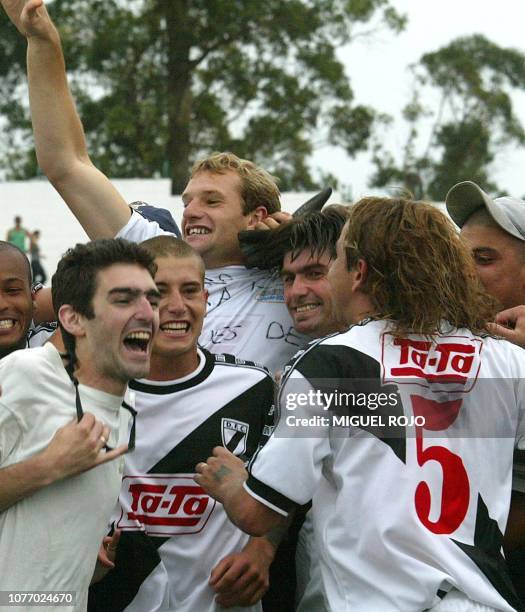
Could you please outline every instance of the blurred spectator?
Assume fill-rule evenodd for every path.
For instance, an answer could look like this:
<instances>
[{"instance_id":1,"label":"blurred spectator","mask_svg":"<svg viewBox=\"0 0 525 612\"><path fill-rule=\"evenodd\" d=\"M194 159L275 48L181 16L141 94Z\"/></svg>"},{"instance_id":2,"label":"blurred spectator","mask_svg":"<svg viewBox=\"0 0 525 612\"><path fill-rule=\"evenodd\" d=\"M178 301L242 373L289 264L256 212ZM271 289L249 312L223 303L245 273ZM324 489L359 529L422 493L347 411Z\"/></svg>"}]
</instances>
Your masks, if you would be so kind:
<instances>
[{"instance_id":1,"label":"blurred spectator","mask_svg":"<svg viewBox=\"0 0 525 612\"><path fill-rule=\"evenodd\" d=\"M39 259L46 256L40 254L40 248L38 243L40 238L40 230L35 230L30 236L30 250L32 274L34 283L40 283L45 284L47 279L47 275Z\"/></svg>"},{"instance_id":2,"label":"blurred spectator","mask_svg":"<svg viewBox=\"0 0 525 612\"><path fill-rule=\"evenodd\" d=\"M12 244L20 249L23 253L27 253L27 247L26 238L31 238L31 234L21 225L22 220L20 216L17 216L14 218L15 226L7 231L6 241Z\"/></svg>"}]
</instances>

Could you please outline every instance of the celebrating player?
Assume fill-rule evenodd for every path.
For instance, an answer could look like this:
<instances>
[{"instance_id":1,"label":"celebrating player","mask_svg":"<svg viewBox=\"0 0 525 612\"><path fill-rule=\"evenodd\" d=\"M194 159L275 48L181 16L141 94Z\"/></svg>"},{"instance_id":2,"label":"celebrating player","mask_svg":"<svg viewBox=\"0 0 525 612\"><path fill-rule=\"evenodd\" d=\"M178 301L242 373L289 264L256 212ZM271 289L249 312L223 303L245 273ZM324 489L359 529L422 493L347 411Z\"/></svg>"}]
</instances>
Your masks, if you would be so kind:
<instances>
[{"instance_id":1,"label":"celebrating player","mask_svg":"<svg viewBox=\"0 0 525 612\"><path fill-rule=\"evenodd\" d=\"M514 610L520 606L507 574L500 546L508 512L514 444L525 445L524 366L520 348L487 335L487 323L492 317L491 299L479 287L471 257L449 220L431 205L412 201L369 198L356 203L337 246L337 257L329 272L335 306L346 321L354 324L347 332L324 339L298 355L285 374L279 396L280 420L271 438L252 463L247 481L243 466L224 449L215 449L213 457L197 466L196 481L224 505L231 519L249 533L260 534L283 519L295 506L313 498L314 529L319 545L325 589L331 609L374 610ZM352 403L362 395L365 403Z\"/></svg>"},{"instance_id":2,"label":"celebrating player","mask_svg":"<svg viewBox=\"0 0 525 612\"><path fill-rule=\"evenodd\" d=\"M274 554L273 545L263 538L249 538L230 522L222 508L193 482L194 464L207 458L215 446L222 444L237 455L250 459L258 446L273 407L273 381L266 371L252 363L224 355L214 355L197 345L205 314L207 293L204 287L204 265L201 258L187 243L170 236L159 236L142 244L155 258L157 269L155 280L161 294L160 327L153 346L149 378L130 382L137 411L137 439L135 452L126 456L118 513L113 518L115 529L122 530L114 569L92 589L89 610L94 611L141 610L215 611L222 607L243 606L250 610L260 610L258 602L268 585L268 569Z\"/></svg>"},{"instance_id":3,"label":"celebrating player","mask_svg":"<svg viewBox=\"0 0 525 612\"><path fill-rule=\"evenodd\" d=\"M121 481L120 461L116 461L127 449L127 411L120 410L128 379L146 375L149 369L151 342L158 325L158 292L153 280L153 258L141 247L125 241L107 240L77 246L62 257L52 281L53 296L68 353L66 361L50 342L39 348L14 352L0 361L0 465L11 477L11 501L0 514L0 571L2 589L14 591L74 591L76 595L75 610L86 610L87 595L105 525L114 505ZM31 464L31 459L47 446L59 428L63 430L78 420L80 428L89 429L92 455L91 470L59 479L53 471L45 472L45 463ZM24 473L39 485L29 496L24 482L16 479L12 472L19 464L25 467ZM21 489L27 496L12 503ZM85 419L84 410L91 412L91 419ZM52 464L61 470L59 458ZM9 496L9 491L2 490L2 498Z\"/></svg>"}]
</instances>

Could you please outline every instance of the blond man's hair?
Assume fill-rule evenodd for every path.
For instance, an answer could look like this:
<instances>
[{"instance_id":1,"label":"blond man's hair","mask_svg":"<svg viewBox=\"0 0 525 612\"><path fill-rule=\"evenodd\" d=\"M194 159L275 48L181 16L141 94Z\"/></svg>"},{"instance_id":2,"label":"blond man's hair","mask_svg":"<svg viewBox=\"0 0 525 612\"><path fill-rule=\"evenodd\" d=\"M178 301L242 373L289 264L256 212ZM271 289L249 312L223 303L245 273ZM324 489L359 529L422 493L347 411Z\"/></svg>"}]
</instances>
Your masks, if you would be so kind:
<instances>
[{"instance_id":1,"label":"blond man's hair","mask_svg":"<svg viewBox=\"0 0 525 612\"><path fill-rule=\"evenodd\" d=\"M270 214L281 210L280 197L280 192L277 185L277 179L269 173L249 160L242 159L229 152L213 153L213 154L206 158L196 161L191 170L191 179L200 172L206 171L213 173L223 174L228 171L232 171L238 174L241 182L241 196L243 203L243 214L248 214L260 206L264 206Z\"/></svg>"},{"instance_id":2,"label":"blond man's hair","mask_svg":"<svg viewBox=\"0 0 525 612\"><path fill-rule=\"evenodd\" d=\"M392 320L395 334L418 333L432 336L446 321L456 328L468 328L474 333L488 333L487 322L493 320L496 312L496 302L483 288L477 276L474 261L470 252L459 236L452 222L432 204L400 198L387 198L369 197L360 200L351 208L345 236L345 246L348 269L352 269L360 258L367 262L367 275L362 288L372 302L377 318Z\"/></svg>"}]
</instances>

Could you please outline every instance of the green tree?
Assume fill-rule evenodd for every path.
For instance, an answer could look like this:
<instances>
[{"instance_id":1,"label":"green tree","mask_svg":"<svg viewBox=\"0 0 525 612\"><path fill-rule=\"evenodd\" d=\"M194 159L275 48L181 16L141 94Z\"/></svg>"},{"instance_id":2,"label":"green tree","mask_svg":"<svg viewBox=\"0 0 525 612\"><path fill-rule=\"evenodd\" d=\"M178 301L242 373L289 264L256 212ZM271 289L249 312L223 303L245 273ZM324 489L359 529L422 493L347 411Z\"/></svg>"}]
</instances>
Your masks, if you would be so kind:
<instances>
[{"instance_id":1,"label":"green tree","mask_svg":"<svg viewBox=\"0 0 525 612\"><path fill-rule=\"evenodd\" d=\"M414 93L403 114L408 126L408 136L400 159L386 150L383 144L376 139L373 159L376 169L371 181L372 186L381 187L396 185L406 188L417 197L442 201L451 185L463 180L472 180L483 185L488 190L497 191L498 187L490 179L490 165L496 154L510 144L524 146L525 132L513 109L512 94L517 90L525 90L525 55L517 50L498 46L481 35L474 35L456 40L437 51L423 55L418 64L412 67L414 79ZM434 101L432 105L423 103L431 94Z\"/></svg>"},{"instance_id":2,"label":"green tree","mask_svg":"<svg viewBox=\"0 0 525 612\"><path fill-rule=\"evenodd\" d=\"M130 0L55 0L47 6L61 32L69 73L95 165L112 177L164 175L172 178L172 193L179 193L186 182L191 159L214 150L232 150L261 164L280 177L282 189L312 189L315 185L307 162L314 143L342 146L350 156L367 148L375 114L372 108L355 104L352 88L335 51L339 45L347 44L365 28L388 27L397 32L403 28L406 19L392 8L388 0ZM23 75L25 44L3 16L0 50L0 113L5 119L4 166L12 179L33 176L36 170L31 145Z\"/></svg>"}]
</instances>

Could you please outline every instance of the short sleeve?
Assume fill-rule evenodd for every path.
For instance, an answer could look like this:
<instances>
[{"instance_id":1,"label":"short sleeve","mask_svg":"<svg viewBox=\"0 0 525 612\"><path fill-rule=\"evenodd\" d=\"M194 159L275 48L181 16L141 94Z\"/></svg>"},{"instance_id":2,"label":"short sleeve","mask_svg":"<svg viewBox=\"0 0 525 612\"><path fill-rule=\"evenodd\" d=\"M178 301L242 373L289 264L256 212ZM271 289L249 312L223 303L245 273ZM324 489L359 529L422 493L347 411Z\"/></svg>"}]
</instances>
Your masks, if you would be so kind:
<instances>
[{"instance_id":1,"label":"short sleeve","mask_svg":"<svg viewBox=\"0 0 525 612\"><path fill-rule=\"evenodd\" d=\"M159 224L157 222L148 220L135 211L132 211L132 215L126 224L117 234L114 238L121 238L133 242L139 243L154 237L162 235L175 235L160 228Z\"/></svg>"}]
</instances>

